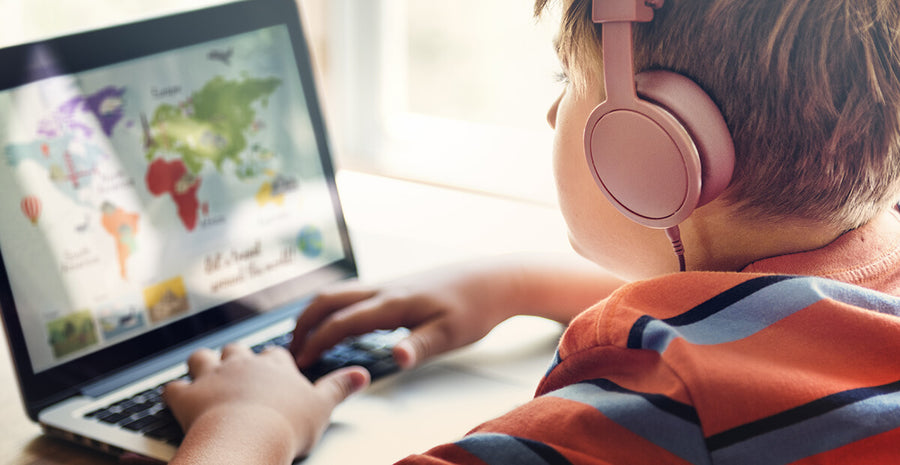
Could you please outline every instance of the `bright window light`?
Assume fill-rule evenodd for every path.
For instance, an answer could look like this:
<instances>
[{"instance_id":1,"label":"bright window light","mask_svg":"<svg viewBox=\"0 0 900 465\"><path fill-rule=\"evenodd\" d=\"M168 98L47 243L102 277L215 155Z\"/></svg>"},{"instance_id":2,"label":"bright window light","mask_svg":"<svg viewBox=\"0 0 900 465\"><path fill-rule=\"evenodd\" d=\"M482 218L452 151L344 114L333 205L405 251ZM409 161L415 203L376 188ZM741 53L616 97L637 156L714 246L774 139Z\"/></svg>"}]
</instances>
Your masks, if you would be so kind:
<instances>
[{"instance_id":1,"label":"bright window light","mask_svg":"<svg viewBox=\"0 0 900 465\"><path fill-rule=\"evenodd\" d=\"M547 203L554 203L550 155L553 136L544 115L563 87L554 79L560 69L551 44L557 23L551 16L540 21L533 19L531 0L456 0L452 2L433 0L332 0L327 2L327 59L328 87L325 97L333 117L337 146L344 166L400 177ZM311 31L324 26L310 23Z\"/></svg>"}]
</instances>

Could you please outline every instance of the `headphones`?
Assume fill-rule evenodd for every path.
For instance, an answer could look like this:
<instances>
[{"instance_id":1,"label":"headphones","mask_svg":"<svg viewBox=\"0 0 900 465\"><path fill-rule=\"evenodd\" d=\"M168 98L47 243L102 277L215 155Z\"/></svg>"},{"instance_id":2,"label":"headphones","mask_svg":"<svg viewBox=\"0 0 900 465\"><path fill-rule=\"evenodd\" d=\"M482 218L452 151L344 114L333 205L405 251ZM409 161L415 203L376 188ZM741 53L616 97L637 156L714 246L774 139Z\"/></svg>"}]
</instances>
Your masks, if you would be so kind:
<instances>
[{"instance_id":1,"label":"headphones","mask_svg":"<svg viewBox=\"0 0 900 465\"><path fill-rule=\"evenodd\" d=\"M681 270L685 269L683 252L678 227L695 209L711 201L723 192L730 182L734 165L734 149L730 132L716 104L698 85L685 76L669 71L651 71L634 74L632 28L634 22L649 22L664 0L593 0L592 17L594 23L602 23L603 74L607 99L596 107L588 118L584 135L586 160L594 179L609 201L628 218L650 228L665 229L678 256Z\"/></svg>"}]
</instances>

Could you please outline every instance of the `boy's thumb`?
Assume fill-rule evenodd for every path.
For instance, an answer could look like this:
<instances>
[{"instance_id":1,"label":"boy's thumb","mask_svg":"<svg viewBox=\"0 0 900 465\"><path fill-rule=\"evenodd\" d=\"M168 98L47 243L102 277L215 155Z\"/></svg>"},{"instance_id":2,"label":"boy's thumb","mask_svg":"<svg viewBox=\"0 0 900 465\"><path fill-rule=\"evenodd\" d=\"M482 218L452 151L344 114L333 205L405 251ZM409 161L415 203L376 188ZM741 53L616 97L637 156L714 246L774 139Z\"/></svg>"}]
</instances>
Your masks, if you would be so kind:
<instances>
[{"instance_id":1,"label":"boy's thumb","mask_svg":"<svg viewBox=\"0 0 900 465\"><path fill-rule=\"evenodd\" d=\"M337 370L324 376L315 382L316 389L320 391L324 396L336 406L342 402L351 395L363 389L369 385L370 381L370 376L367 370L361 367L355 366Z\"/></svg>"}]
</instances>

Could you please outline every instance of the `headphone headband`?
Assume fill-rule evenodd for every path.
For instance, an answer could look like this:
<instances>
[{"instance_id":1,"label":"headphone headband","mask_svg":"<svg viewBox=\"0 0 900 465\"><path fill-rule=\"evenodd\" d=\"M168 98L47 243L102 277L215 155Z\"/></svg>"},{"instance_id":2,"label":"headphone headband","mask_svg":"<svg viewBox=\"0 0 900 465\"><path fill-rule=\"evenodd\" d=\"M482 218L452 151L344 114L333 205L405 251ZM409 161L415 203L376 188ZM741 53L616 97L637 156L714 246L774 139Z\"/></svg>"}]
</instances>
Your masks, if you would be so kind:
<instances>
[{"instance_id":1,"label":"headphone headband","mask_svg":"<svg viewBox=\"0 0 900 465\"><path fill-rule=\"evenodd\" d=\"M592 19L594 23L625 22L650 22L653 18L654 10L662 7L664 0L593 0L592 9Z\"/></svg>"},{"instance_id":2,"label":"headphone headband","mask_svg":"<svg viewBox=\"0 0 900 465\"><path fill-rule=\"evenodd\" d=\"M734 151L730 133L717 106L697 84L682 75L667 71L644 72L636 76L634 72L632 35L633 23L653 21L654 11L662 6L664 0L592 0L592 21L602 24L603 79L607 98L596 107L588 118L585 131L585 155L593 177L609 201L625 216L644 226L667 230L684 269L682 250L677 228L694 210L718 196L728 185L734 165Z\"/></svg>"}]
</instances>

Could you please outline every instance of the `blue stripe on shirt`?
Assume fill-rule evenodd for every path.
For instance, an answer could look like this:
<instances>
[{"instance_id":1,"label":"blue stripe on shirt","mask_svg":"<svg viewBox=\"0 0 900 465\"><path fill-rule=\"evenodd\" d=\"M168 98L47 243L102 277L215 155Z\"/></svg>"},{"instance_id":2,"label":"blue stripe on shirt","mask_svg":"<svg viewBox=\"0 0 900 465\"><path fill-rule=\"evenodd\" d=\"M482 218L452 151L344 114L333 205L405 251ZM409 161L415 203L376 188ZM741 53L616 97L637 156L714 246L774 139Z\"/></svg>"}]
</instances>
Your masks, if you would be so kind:
<instances>
[{"instance_id":1,"label":"blue stripe on shirt","mask_svg":"<svg viewBox=\"0 0 900 465\"><path fill-rule=\"evenodd\" d=\"M701 309L702 318L685 317L704 305L672 318L661 320L643 316L633 327L629 339L629 344L637 344L636 348L649 349L662 354L674 339L680 337L693 344L710 345L731 342L750 336L783 319L823 299L830 299L877 312L896 314L900 306L900 299L840 282L814 277L798 278L773 281L738 300L714 311L707 308Z\"/></svg>"},{"instance_id":2,"label":"blue stripe on shirt","mask_svg":"<svg viewBox=\"0 0 900 465\"><path fill-rule=\"evenodd\" d=\"M657 394L648 394L629 390L604 379L574 384L549 393L544 396L567 399L591 406L614 422L690 463L698 465L711 463L696 413L692 407Z\"/></svg>"},{"instance_id":3,"label":"blue stripe on shirt","mask_svg":"<svg viewBox=\"0 0 900 465\"><path fill-rule=\"evenodd\" d=\"M900 427L900 380L883 386L855 389L831 395L758 421L712 436L706 440L716 462L737 465L751 465L761 463L776 465L789 463L849 444Z\"/></svg>"},{"instance_id":4,"label":"blue stripe on shirt","mask_svg":"<svg viewBox=\"0 0 900 465\"><path fill-rule=\"evenodd\" d=\"M497 433L477 433L468 436L454 443L489 465L570 465L569 461L558 452L549 446L535 441Z\"/></svg>"},{"instance_id":5,"label":"blue stripe on shirt","mask_svg":"<svg viewBox=\"0 0 900 465\"><path fill-rule=\"evenodd\" d=\"M544 378L547 378L554 369L560 364L562 360L560 354L558 346L553 357L549 366L544 375Z\"/></svg>"},{"instance_id":6,"label":"blue stripe on shirt","mask_svg":"<svg viewBox=\"0 0 900 465\"><path fill-rule=\"evenodd\" d=\"M683 326L700 321L763 289L768 286L790 279L797 278L792 276L763 276L748 280L718 294L688 311L676 316L663 320L672 326ZM649 316L642 316L633 326L629 334L627 348L641 348L643 333L647 324L656 319Z\"/></svg>"}]
</instances>

